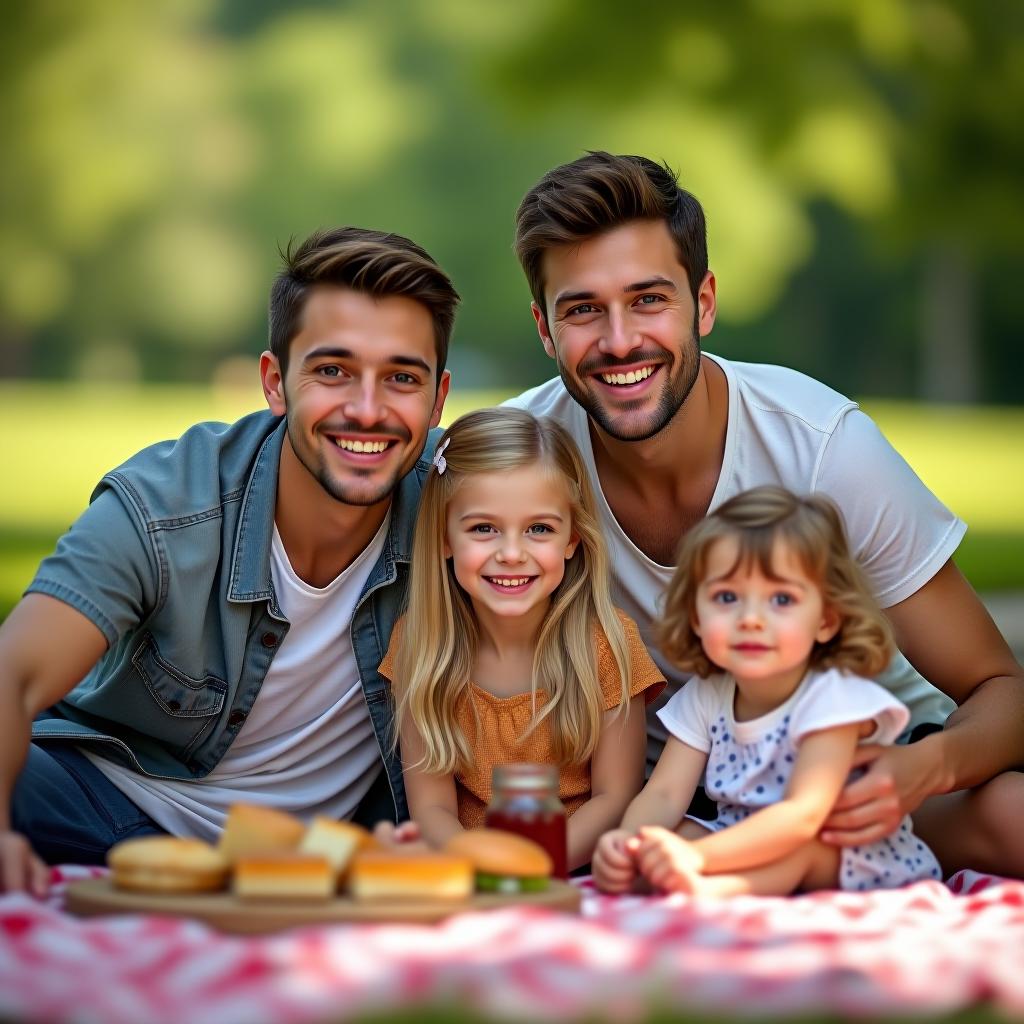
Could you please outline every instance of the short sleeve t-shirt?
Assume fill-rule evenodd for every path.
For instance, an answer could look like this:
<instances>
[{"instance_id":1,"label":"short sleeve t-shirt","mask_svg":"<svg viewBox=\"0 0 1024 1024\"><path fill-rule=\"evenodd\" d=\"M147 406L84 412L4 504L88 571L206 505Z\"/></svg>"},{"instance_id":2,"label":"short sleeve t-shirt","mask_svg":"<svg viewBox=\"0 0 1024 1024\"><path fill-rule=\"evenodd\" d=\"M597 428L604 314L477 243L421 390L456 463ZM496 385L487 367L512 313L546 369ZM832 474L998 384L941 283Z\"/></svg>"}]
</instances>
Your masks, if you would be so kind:
<instances>
[{"instance_id":1,"label":"short sleeve t-shirt","mask_svg":"<svg viewBox=\"0 0 1024 1024\"><path fill-rule=\"evenodd\" d=\"M554 762L550 721L546 719L530 732L534 717L533 694L527 692L507 697L497 697L471 681L457 703L457 724L466 737L473 752L473 762L455 773L459 821L466 829L483 825L486 808L490 802L492 770L495 765L518 762L549 763ZM626 638L630 671L630 698L643 693L648 702L658 695L664 684L664 677L649 655L635 623L619 611ZM597 629L595 635L598 675L603 697L603 710L608 711L619 706L622 698L621 679L604 631ZM559 775L559 796L568 813L574 813L590 796L590 766L588 762L562 766ZM380 667L380 674L394 681L395 661L400 646L404 641L404 619L396 624L389 650ZM543 710L548 696L542 689L536 695L537 714Z\"/></svg>"},{"instance_id":2,"label":"short sleeve t-shirt","mask_svg":"<svg viewBox=\"0 0 1024 1024\"><path fill-rule=\"evenodd\" d=\"M810 377L780 366L734 362L705 353L726 375L729 404L726 439L721 472L708 510L712 512L733 496L757 485L774 484L800 494L823 494L834 501L842 513L853 553L865 570L880 604L887 608L918 592L954 553L967 527L938 501L855 402ZM556 378L506 403L558 421L570 432L579 447L595 487L602 530L609 549L614 601L634 620L668 683L665 700L691 677L660 653L652 633L661 612L661 600L675 567L656 564L637 547L619 525L600 488L587 414ZM955 706L952 700L925 681L899 653L878 681L911 710L911 724L944 721ZM655 761L665 735L660 722L649 713L650 761Z\"/></svg>"}]
</instances>

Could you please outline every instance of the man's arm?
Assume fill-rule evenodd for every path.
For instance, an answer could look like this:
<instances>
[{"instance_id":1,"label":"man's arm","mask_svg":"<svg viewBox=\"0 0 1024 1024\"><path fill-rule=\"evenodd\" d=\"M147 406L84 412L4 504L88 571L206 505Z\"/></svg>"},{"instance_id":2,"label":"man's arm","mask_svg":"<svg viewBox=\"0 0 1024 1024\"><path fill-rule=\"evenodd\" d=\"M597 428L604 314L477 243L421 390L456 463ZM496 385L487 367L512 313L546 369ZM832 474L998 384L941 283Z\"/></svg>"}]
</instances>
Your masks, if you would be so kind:
<instances>
[{"instance_id":1,"label":"man's arm","mask_svg":"<svg viewBox=\"0 0 1024 1024\"><path fill-rule=\"evenodd\" d=\"M45 874L24 838L10 831L10 801L15 782L26 758L34 716L67 695L104 653L108 644L102 632L87 617L61 601L42 594L29 594L17 605L0 628L0 891L31 889L38 893L45 891Z\"/></svg>"},{"instance_id":2,"label":"man's arm","mask_svg":"<svg viewBox=\"0 0 1024 1024\"><path fill-rule=\"evenodd\" d=\"M959 706L943 730L909 746L885 748L866 746L859 750L855 763L872 764L869 772L844 790L822 836L826 841L857 845L872 841L891 832L905 813L914 811L928 796L979 785L1001 772L1024 764L1024 673L982 603L951 560L914 595L887 610L901 651L922 675L953 698Z\"/></svg>"}]
</instances>

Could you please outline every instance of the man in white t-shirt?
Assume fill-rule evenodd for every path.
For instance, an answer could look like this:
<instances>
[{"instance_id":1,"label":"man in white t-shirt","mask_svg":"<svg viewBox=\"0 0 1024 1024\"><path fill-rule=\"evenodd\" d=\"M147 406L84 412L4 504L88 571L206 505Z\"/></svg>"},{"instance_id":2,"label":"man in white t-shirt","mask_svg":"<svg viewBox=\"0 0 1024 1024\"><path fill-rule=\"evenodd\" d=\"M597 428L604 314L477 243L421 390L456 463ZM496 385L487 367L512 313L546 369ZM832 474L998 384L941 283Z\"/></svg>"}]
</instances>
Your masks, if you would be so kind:
<instances>
[{"instance_id":1,"label":"man in white t-shirt","mask_svg":"<svg viewBox=\"0 0 1024 1024\"><path fill-rule=\"evenodd\" d=\"M544 349L557 363L559 377L514 399L512 403L565 424L579 443L597 488L618 603L649 637L680 539L689 527L732 495L757 484L776 483L800 493L822 492L835 500L844 515L850 540L896 630L902 654L884 682L912 708L914 725L947 722L917 742L891 748L863 747L857 758L867 772L846 787L821 837L840 846L868 843L894 830L907 811L948 872L960 866L1024 876L1024 775L1010 770L1024 763L1024 673L975 594L951 559L967 527L938 502L855 403L802 374L777 366L735 363L700 351L700 339L711 332L716 314L716 280L708 269L704 213L694 197L680 188L672 172L648 159L597 152L550 171L525 197L517 213L516 250L533 294L532 310ZM670 681L665 699L686 680L649 644ZM652 718L652 757L665 736Z\"/></svg>"}]
</instances>

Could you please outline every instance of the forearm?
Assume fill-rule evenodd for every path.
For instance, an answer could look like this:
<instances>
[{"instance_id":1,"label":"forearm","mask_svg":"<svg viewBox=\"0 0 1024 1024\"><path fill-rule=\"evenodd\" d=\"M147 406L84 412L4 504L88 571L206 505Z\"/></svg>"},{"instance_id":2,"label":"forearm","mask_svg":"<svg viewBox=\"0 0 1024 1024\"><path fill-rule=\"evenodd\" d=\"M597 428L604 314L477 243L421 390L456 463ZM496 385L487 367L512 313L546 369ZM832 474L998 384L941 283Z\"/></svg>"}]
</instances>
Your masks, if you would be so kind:
<instances>
[{"instance_id":1,"label":"forearm","mask_svg":"<svg viewBox=\"0 0 1024 1024\"><path fill-rule=\"evenodd\" d=\"M647 785L630 804L622 820L621 826L625 831L636 832L641 826L660 826L674 830L678 827L685 813L688 803L683 806L668 793L662 790L656 790Z\"/></svg>"},{"instance_id":2,"label":"forearm","mask_svg":"<svg viewBox=\"0 0 1024 1024\"><path fill-rule=\"evenodd\" d=\"M741 822L694 841L693 846L703 860L702 872L710 874L747 869L774 862L788 855L814 838L827 813L827 808L820 811L811 810L793 801L784 800L755 812Z\"/></svg>"},{"instance_id":3,"label":"forearm","mask_svg":"<svg viewBox=\"0 0 1024 1024\"><path fill-rule=\"evenodd\" d=\"M624 801L609 792L593 796L585 803L568 819L567 830L568 866L571 871L590 862L597 842L602 834L618 826L624 809Z\"/></svg>"},{"instance_id":4,"label":"forearm","mask_svg":"<svg viewBox=\"0 0 1024 1024\"><path fill-rule=\"evenodd\" d=\"M440 848L444 846L450 838L464 830L456 814L447 808L436 805L428 805L421 808L411 805L411 817L419 827L422 837L431 847Z\"/></svg>"},{"instance_id":5,"label":"forearm","mask_svg":"<svg viewBox=\"0 0 1024 1024\"><path fill-rule=\"evenodd\" d=\"M943 732L933 734L913 746L928 757L929 768L927 774L932 783L929 795L974 787L1003 771L1024 766L1024 678L1018 675L991 678L978 686L972 694L950 717Z\"/></svg>"},{"instance_id":6,"label":"forearm","mask_svg":"<svg viewBox=\"0 0 1024 1024\"><path fill-rule=\"evenodd\" d=\"M18 697L12 687L3 684L0 688L0 772L0 832L10 829L10 802L16 780L24 765L30 741L31 727L33 716Z\"/></svg>"}]
</instances>

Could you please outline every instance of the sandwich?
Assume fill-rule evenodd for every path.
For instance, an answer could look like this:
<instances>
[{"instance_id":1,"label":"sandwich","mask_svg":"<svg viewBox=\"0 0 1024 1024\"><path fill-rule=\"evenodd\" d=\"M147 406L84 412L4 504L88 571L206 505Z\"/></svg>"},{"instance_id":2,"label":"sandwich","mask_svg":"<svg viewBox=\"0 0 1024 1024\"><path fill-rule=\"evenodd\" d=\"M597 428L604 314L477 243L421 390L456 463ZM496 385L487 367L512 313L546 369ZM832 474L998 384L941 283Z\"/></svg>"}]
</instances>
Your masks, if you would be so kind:
<instances>
[{"instance_id":1,"label":"sandwich","mask_svg":"<svg viewBox=\"0 0 1024 1024\"><path fill-rule=\"evenodd\" d=\"M338 821L322 816L314 818L299 843L298 852L307 855L322 857L330 864L337 883L342 881L353 857L357 851L370 848L375 845L375 841L369 831L359 826L346 821Z\"/></svg>"},{"instance_id":2,"label":"sandwich","mask_svg":"<svg viewBox=\"0 0 1024 1024\"><path fill-rule=\"evenodd\" d=\"M186 894L217 891L225 887L230 866L227 860L216 848L198 839L167 836L146 836L122 841L109 850L107 860L115 887L138 892Z\"/></svg>"},{"instance_id":3,"label":"sandwich","mask_svg":"<svg viewBox=\"0 0 1024 1024\"><path fill-rule=\"evenodd\" d=\"M450 854L395 850L380 848L357 853L351 863L348 879L349 892L357 900L447 900L456 901L469 899L473 890L473 868L469 859Z\"/></svg>"},{"instance_id":4,"label":"sandwich","mask_svg":"<svg viewBox=\"0 0 1024 1024\"><path fill-rule=\"evenodd\" d=\"M240 858L234 865L233 892L242 899L325 900L332 898L335 892L335 872L326 858L295 853L273 853Z\"/></svg>"},{"instance_id":5,"label":"sandwich","mask_svg":"<svg viewBox=\"0 0 1024 1024\"><path fill-rule=\"evenodd\" d=\"M540 845L519 835L495 829L480 828L461 832L451 838L445 846L446 853L466 858L472 863L475 873L475 886L478 891L508 894L540 892L547 889L553 866L552 859Z\"/></svg>"},{"instance_id":6,"label":"sandwich","mask_svg":"<svg viewBox=\"0 0 1024 1024\"><path fill-rule=\"evenodd\" d=\"M285 812L266 807L244 803L234 803L229 808L224 829L217 847L232 865L243 857L290 852L295 851L307 829L302 821Z\"/></svg>"}]
</instances>

